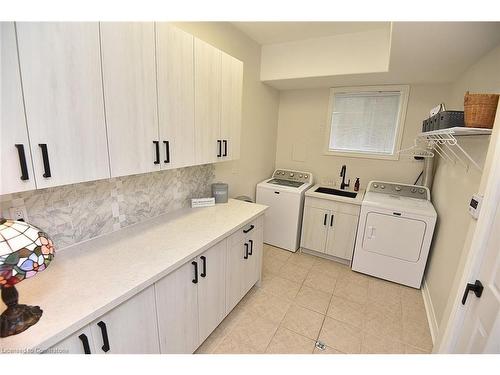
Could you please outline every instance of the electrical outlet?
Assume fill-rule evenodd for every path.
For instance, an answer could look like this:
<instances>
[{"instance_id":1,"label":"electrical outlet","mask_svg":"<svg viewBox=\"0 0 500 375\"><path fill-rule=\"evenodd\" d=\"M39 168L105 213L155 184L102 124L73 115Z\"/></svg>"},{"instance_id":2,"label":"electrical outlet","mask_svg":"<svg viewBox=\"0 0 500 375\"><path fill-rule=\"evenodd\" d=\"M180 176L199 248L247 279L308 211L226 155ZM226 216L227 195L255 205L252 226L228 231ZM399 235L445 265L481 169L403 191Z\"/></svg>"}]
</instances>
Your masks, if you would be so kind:
<instances>
[{"instance_id":1,"label":"electrical outlet","mask_svg":"<svg viewBox=\"0 0 500 375\"><path fill-rule=\"evenodd\" d=\"M22 221L28 221L28 217L27 210L25 206L20 206L16 207L13 207L9 209L10 216L13 220Z\"/></svg>"}]
</instances>

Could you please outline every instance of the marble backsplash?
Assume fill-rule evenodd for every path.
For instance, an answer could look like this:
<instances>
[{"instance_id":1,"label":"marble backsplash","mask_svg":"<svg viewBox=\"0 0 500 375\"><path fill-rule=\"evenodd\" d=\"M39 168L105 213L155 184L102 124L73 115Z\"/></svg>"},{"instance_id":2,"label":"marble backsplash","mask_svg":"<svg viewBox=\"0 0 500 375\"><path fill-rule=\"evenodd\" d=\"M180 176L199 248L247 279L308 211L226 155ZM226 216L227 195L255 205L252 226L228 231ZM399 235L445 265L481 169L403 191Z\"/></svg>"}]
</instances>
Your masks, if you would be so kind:
<instances>
[{"instance_id":1,"label":"marble backsplash","mask_svg":"<svg viewBox=\"0 0 500 375\"><path fill-rule=\"evenodd\" d=\"M11 194L0 196L0 207L3 217L9 217L9 207L26 206L29 223L45 231L50 235L58 249L114 231L153 217L190 205L190 198L211 196L210 185L214 180L214 165L197 166L115 178Z\"/></svg>"}]
</instances>

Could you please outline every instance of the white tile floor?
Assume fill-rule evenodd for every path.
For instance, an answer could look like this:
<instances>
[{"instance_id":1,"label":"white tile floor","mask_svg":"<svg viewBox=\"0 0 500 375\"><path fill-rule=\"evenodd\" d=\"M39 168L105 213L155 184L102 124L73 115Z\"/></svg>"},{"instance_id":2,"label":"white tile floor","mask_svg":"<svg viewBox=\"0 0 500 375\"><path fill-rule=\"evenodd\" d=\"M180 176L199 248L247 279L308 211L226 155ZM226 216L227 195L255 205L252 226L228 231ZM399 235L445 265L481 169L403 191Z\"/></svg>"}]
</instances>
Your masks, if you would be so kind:
<instances>
[{"instance_id":1,"label":"white tile floor","mask_svg":"<svg viewBox=\"0 0 500 375\"><path fill-rule=\"evenodd\" d=\"M292 253L264 244L263 277L261 288L254 287L206 340L196 353L297 353L312 354L373 353L409 354L414 353L430 353L433 348L421 292L414 289L353 272L348 267L332 261L301 253ZM314 348L317 340L327 345L325 351Z\"/></svg>"}]
</instances>

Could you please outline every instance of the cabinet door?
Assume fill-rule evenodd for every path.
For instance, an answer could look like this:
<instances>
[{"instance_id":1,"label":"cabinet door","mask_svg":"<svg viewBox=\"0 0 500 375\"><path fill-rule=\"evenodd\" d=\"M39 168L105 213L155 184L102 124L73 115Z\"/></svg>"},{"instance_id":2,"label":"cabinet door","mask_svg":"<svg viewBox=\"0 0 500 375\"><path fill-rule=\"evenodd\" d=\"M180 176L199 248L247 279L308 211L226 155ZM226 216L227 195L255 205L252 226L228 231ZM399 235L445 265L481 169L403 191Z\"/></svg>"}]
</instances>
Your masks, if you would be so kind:
<instances>
[{"instance_id":1,"label":"cabinet door","mask_svg":"<svg viewBox=\"0 0 500 375\"><path fill-rule=\"evenodd\" d=\"M103 79L111 172L112 177L155 171L160 169L161 158L158 131L155 62L155 39L153 23L125 22L104 22L100 24L102 52Z\"/></svg>"},{"instance_id":2,"label":"cabinet door","mask_svg":"<svg viewBox=\"0 0 500 375\"><path fill-rule=\"evenodd\" d=\"M158 99L159 132L162 149L161 169L176 168L195 164L196 157L195 152L194 96L194 40L193 36L166 23L156 23L156 39Z\"/></svg>"},{"instance_id":3,"label":"cabinet door","mask_svg":"<svg viewBox=\"0 0 500 375\"><path fill-rule=\"evenodd\" d=\"M94 344L91 330L89 326L87 326L82 329L71 335L65 339L56 344L44 352L46 354L94 354L96 351L94 347Z\"/></svg>"},{"instance_id":4,"label":"cabinet door","mask_svg":"<svg viewBox=\"0 0 500 375\"><path fill-rule=\"evenodd\" d=\"M225 316L226 307L225 302L226 263L227 247L227 240L223 240L200 256L197 259L199 263L198 304L199 312L199 329L200 343L204 341L219 324Z\"/></svg>"},{"instance_id":5,"label":"cabinet door","mask_svg":"<svg viewBox=\"0 0 500 375\"><path fill-rule=\"evenodd\" d=\"M0 27L1 32L0 51L1 80L0 135L0 158L1 162L0 175L0 195L16 192L35 189L35 181L32 167L30 146L25 119L17 50L14 23L10 22L1 22Z\"/></svg>"},{"instance_id":6,"label":"cabinet door","mask_svg":"<svg viewBox=\"0 0 500 375\"><path fill-rule=\"evenodd\" d=\"M198 300L197 293L198 289L195 277L195 269L192 263L198 260L193 259L155 284L157 311L160 341L161 354L186 354L193 353L199 345L198 322Z\"/></svg>"},{"instance_id":7,"label":"cabinet door","mask_svg":"<svg viewBox=\"0 0 500 375\"><path fill-rule=\"evenodd\" d=\"M256 282L260 279L261 273L262 262L263 242L263 230L261 226L260 228L254 229L246 242L249 247L249 253L250 253L248 261L245 265L246 267L245 271L246 279L243 291L243 295L247 293Z\"/></svg>"},{"instance_id":8,"label":"cabinet door","mask_svg":"<svg viewBox=\"0 0 500 375\"><path fill-rule=\"evenodd\" d=\"M227 264L226 273L226 313L229 313L236 305L240 301L244 294L244 289L247 282L246 271L249 260L245 250L244 241L242 240L231 244L230 237L228 244Z\"/></svg>"},{"instance_id":9,"label":"cabinet door","mask_svg":"<svg viewBox=\"0 0 500 375\"><path fill-rule=\"evenodd\" d=\"M305 206L304 209L301 242L301 246L308 249L325 253L325 248L330 215L330 211L328 210L317 208L309 206Z\"/></svg>"},{"instance_id":10,"label":"cabinet door","mask_svg":"<svg viewBox=\"0 0 500 375\"><path fill-rule=\"evenodd\" d=\"M239 159L240 149L241 120L242 112L242 95L243 73L243 62L227 54L222 52L221 67L221 133L220 137L223 142L223 148L222 159L232 160Z\"/></svg>"},{"instance_id":11,"label":"cabinet door","mask_svg":"<svg viewBox=\"0 0 500 375\"><path fill-rule=\"evenodd\" d=\"M90 325L96 353L121 354L159 354L158 332L155 305L154 287L151 286L146 289L99 318Z\"/></svg>"},{"instance_id":12,"label":"cabinet door","mask_svg":"<svg viewBox=\"0 0 500 375\"><path fill-rule=\"evenodd\" d=\"M32 23L17 23L19 56L28 128L31 145L37 189L110 177L104 115L98 23L59 22L59 23L36 22Z\"/></svg>"},{"instance_id":13,"label":"cabinet door","mask_svg":"<svg viewBox=\"0 0 500 375\"><path fill-rule=\"evenodd\" d=\"M329 218L328 225L328 236L326 248L326 252L327 254L341 258L350 260L352 257L357 229L358 217L353 215L335 212L332 212L332 216Z\"/></svg>"},{"instance_id":14,"label":"cabinet door","mask_svg":"<svg viewBox=\"0 0 500 375\"><path fill-rule=\"evenodd\" d=\"M194 63L195 81L195 131L196 153L196 161L198 164L211 163L219 160L222 153L222 141L220 138L220 113L221 69L221 52L214 47L196 38L194 44L194 55L195 59Z\"/></svg>"}]
</instances>

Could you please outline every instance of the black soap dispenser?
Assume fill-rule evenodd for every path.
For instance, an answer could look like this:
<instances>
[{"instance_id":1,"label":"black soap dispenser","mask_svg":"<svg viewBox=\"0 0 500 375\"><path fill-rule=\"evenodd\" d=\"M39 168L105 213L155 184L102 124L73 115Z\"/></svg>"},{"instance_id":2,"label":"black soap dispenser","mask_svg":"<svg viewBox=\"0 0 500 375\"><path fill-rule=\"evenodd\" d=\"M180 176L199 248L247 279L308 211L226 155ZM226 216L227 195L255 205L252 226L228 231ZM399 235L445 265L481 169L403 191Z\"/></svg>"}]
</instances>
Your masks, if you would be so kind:
<instances>
[{"instance_id":1,"label":"black soap dispenser","mask_svg":"<svg viewBox=\"0 0 500 375\"><path fill-rule=\"evenodd\" d=\"M354 191L359 191L360 186L360 182L359 177L357 177L355 183L354 187Z\"/></svg>"}]
</instances>

